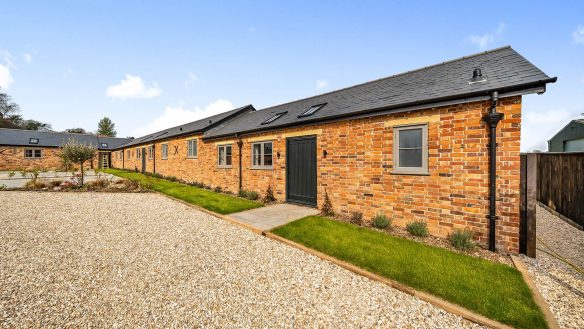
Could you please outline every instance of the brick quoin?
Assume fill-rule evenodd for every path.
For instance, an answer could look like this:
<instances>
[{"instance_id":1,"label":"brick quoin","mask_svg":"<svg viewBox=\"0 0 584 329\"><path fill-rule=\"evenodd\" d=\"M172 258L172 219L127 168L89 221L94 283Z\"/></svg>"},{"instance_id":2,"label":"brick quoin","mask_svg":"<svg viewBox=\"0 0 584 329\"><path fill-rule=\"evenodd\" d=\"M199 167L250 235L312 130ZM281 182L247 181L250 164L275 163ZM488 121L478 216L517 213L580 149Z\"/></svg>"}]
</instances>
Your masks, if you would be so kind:
<instances>
[{"instance_id":1,"label":"brick quoin","mask_svg":"<svg viewBox=\"0 0 584 329\"><path fill-rule=\"evenodd\" d=\"M396 226L405 226L408 222L420 220L427 222L431 235L446 237L455 229L468 229L474 232L478 242L484 246L488 244L488 128L482 118L489 110L491 101L478 101L416 111L286 128L242 135L242 189L257 191L262 196L270 185L278 202L286 199L286 137L293 135L317 135L317 167L318 205L321 206L326 190L336 212L346 215L353 211L361 211L367 221L380 212L392 217ZM239 187L238 138L205 140L200 133L141 145L148 151L148 146L153 145L156 161L147 158L146 171L153 172L155 163L157 173L191 182L199 182L236 193ZM521 95L500 99L498 110L506 115L497 128L499 146L497 156L497 249L517 254L519 246L520 131L521 127ZM428 123L428 163L429 175L393 175L393 140L394 126L399 122ZM273 169L251 169L251 143L255 141L273 141ZM123 161L119 151L112 152L112 167L141 171L141 159L136 158L136 145L123 150ZM232 144L232 168L217 168L217 145ZM198 157L194 159L187 158L187 142L191 139L197 139ZM169 145L168 160L161 159L161 144Z\"/></svg>"}]
</instances>

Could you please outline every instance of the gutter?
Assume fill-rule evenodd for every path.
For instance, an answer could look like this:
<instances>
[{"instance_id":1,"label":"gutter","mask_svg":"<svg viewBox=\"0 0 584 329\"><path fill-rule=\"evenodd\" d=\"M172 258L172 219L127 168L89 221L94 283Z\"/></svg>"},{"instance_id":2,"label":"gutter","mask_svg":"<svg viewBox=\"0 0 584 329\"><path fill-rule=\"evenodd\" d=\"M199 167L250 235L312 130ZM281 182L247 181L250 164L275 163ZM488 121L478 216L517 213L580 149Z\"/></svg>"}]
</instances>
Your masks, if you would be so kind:
<instances>
[{"instance_id":1,"label":"gutter","mask_svg":"<svg viewBox=\"0 0 584 329\"><path fill-rule=\"evenodd\" d=\"M497 91L501 98L533 93L543 94L546 91L545 84L550 83L555 83L558 77L554 77L511 87L496 88L482 91L443 97L439 97L426 100L419 100L390 106L343 114L334 115L324 118L317 118L293 122L271 127L260 127L249 130L207 137L203 136L203 140L208 140L226 138L264 131L276 130L288 127L298 126L336 121L343 119L353 118L368 117L386 114L405 112L448 105L456 103L461 103L484 100L488 100L493 92Z\"/></svg>"},{"instance_id":2,"label":"gutter","mask_svg":"<svg viewBox=\"0 0 584 329\"><path fill-rule=\"evenodd\" d=\"M497 112L498 98L498 92L493 90L491 97L492 105L490 111L483 118L489 126L489 144L487 144L489 151L489 213L487 217L489 221L489 251L496 251L496 222L497 218L496 213L496 182L497 174L496 170L497 144L496 136L497 132L496 129L498 124L504 117L504 113Z\"/></svg>"}]
</instances>

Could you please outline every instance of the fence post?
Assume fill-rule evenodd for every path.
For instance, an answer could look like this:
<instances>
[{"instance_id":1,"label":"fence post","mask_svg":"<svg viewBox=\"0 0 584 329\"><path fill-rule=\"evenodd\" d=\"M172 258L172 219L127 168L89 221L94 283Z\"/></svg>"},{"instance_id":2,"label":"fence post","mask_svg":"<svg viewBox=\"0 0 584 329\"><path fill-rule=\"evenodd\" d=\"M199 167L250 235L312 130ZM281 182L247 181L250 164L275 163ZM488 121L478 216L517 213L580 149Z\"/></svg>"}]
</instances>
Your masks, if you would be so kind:
<instances>
[{"instance_id":1,"label":"fence post","mask_svg":"<svg viewBox=\"0 0 584 329\"><path fill-rule=\"evenodd\" d=\"M526 255L530 257L536 257L536 213L537 203L538 169L539 155L535 153L530 153L526 155L527 159L526 166L526 202L527 200L526 209Z\"/></svg>"}]
</instances>

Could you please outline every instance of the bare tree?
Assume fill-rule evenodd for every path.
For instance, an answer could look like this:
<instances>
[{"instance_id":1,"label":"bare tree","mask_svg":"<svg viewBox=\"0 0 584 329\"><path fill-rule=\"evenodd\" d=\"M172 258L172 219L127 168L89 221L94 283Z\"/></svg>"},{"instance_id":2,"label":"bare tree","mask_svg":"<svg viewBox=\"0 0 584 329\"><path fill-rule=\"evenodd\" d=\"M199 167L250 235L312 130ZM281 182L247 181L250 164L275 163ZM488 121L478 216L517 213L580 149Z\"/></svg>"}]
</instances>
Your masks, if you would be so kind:
<instances>
[{"instance_id":1,"label":"bare tree","mask_svg":"<svg viewBox=\"0 0 584 329\"><path fill-rule=\"evenodd\" d=\"M12 99L8 94L0 92L0 118L8 118L12 115L16 115L16 114L20 113L20 106L12 101Z\"/></svg>"}]
</instances>

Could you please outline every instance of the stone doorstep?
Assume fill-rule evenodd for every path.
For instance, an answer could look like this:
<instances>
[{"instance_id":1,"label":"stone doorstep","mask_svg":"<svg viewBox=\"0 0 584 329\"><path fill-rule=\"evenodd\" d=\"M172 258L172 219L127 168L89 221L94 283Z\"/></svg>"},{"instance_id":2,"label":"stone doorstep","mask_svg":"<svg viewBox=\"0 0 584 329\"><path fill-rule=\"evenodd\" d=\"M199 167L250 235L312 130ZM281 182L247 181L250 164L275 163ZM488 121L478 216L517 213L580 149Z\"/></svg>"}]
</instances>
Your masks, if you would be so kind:
<instances>
[{"instance_id":1,"label":"stone doorstep","mask_svg":"<svg viewBox=\"0 0 584 329\"><path fill-rule=\"evenodd\" d=\"M372 280L380 282L405 293L412 295L422 300L453 314L460 316L465 319L474 323L496 329L512 329L513 327L488 318L458 305L454 304L432 295L415 290L415 289L360 268L294 242L281 237L272 233L268 230L261 230L246 223L234 219L226 215L222 215L176 198L156 192L161 195L224 220L247 229L255 233L299 249L352 272L363 276ZM551 329L559 329L559 327L554 327L553 323L547 322ZM553 322L557 325L555 318ZM546 314L546 320L548 319Z\"/></svg>"}]
</instances>

